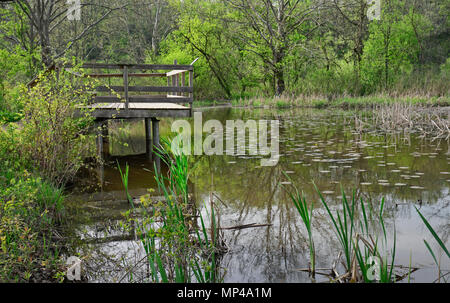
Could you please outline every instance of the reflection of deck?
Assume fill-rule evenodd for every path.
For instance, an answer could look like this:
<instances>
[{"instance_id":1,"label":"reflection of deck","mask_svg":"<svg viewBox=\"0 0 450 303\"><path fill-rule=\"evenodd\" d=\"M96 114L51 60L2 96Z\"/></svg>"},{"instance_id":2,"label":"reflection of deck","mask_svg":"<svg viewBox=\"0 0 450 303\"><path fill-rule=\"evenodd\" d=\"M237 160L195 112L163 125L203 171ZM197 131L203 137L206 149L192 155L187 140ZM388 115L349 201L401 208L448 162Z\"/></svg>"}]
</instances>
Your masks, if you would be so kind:
<instances>
[{"instance_id":1,"label":"reflection of deck","mask_svg":"<svg viewBox=\"0 0 450 303\"><path fill-rule=\"evenodd\" d=\"M97 118L136 118L159 117L190 117L191 113L191 109L189 107L178 104L165 102L165 103L128 103L128 109L125 109L125 103L96 103L87 107L93 109L92 115Z\"/></svg>"}]
</instances>

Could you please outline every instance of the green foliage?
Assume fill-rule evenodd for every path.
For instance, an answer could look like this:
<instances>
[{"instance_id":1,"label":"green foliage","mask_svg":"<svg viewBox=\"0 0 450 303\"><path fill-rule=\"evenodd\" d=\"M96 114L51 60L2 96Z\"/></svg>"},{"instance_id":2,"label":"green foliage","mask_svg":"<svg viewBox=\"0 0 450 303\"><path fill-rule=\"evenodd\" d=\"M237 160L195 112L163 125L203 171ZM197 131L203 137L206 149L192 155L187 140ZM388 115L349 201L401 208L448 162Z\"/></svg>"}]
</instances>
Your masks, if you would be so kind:
<instances>
[{"instance_id":1,"label":"green foliage","mask_svg":"<svg viewBox=\"0 0 450 303\"><path fill-rule=\"evenodd\" d=\"M43 281L41 280L56 281L55 277L62 268L58 255L59 249L56 243L52 239L54 230L61 220L64 211L63 202L64 197L62 189L41 178L32 170L32 166L28 160L22 157L20 151L24 128L10 124L0 129L0 280L4 282Z\"/></svg>"},{"instance_id":2,"label":"green foliage","mask_svg":"<svg viewBox=\"0 0 450 303\"><path fill-rule=\"evenodd\" d=\"M450 79L450 58L447 58L446 62L443 64L442 64L440 68L441 76L447 79Z\"/></svg>"},{"instance_id":3,"label":"green foliage","mask_svg":"<svg viewBox=\"0 0 450 303\"><path fill-rule=\"evenodd\" d=\"M180 63L189 63L199 57L195 65L195 98L200 99L244 99L257 96L273 97L275 90L283 90L288 94L333 99L345 96L355 97L383 92L402 95L417 94L440 97L448 94L448 74L445 70L449 44L446 33L448 26L448 4L441 0L423 1L385 0L380 21L366 18L366 1L349 0L348 6L336 1L319 10L315 7L321 1L289 1L277 12L269 1L243 0L240 6L233 1L179 0L155 1L131 1L126 8L110 11L107 18L102 18L107 6L119 6L120 1L95 0L101 4L83 12L83 24L97 24L87 28L79 28L80 23L71 23L58 18L42 21L52 29L48 35L34 26L28 14L16 3L4 4L0 9L0 81L0 111L18 113L22 108L19 99L21 91L20 87L34 76L44 61L40 54L44 54L41 43L48 44L52 56L64 54L91 61L116 63L123 62L172 63L175 58ZM66 44L79 35L72 45ZM437 71L441 65L444 71Z\"/></svg>"},{"instance_id":4,"label":"green foliage","mask_svg":"<svg viewBox=\"0 0 450 303\"><path fill-rule=\"evenodd\" d=\"M35 85L29 90L19 86L20 98L15 101L16 107L22 109L20 113L13 113L11 103L6 107L6 112L1 113L0 147L0 281L60 281L62 265L59 256L59 247L55 241L53 232L61 221L64 210L63 202L64 198L62 186L71 179L84 162L86 156L93 152L91 141L87 133L93 119L78 107L87 103L89 96L84 93L90 86L64 72L58 73L51 71L40 75Z\"/></svg>"},{"instance_id":5,"label":"green foliage","mask_svg":"<svg viewBox=\"0 0 450 303\"><path fill-rule=\"evenodd\" d=\"M18 101L18 99L23 82L28 78L26 77L29 59L27 55L17 47L15 50L11 51L4 49L0 49L0 111L16 113L21 109L21 105Z\"/></svg>"},{"instance_id":6,"label":"green foliage","mask_svg":"<svg viewBox=\"0 0 450 303\"><path fill-rule=\"evenodd\" d=\"M33 176L28 170L7 167L12 163L8 163L0 168L0 281L7 282L40 281L45 280L54 281L57 273L62 269L58 254L59 248L52 239L52 231L60 220L63 209L63 191L38 177ZM0 143L2 138L0 133Z\"/></svg>"},{"instance_id":7,"label":"green foliage","mask_svg":"<svg viewBox=\"0 0 450 303\"><path fill-rule=\"evenodd\" d=\"M382 19L371 24L369 28L370 35L365 45L362 68L362 81L366 88L366 91L371 92L380 87L389 88L402 75L409 75L412 71L413 65L418 62L419 46L417 38L415 34L414 29L407 16L399 16L392 13L384 13Z\"/></svg>"},{"instance_id":8,"label":"green foliage","mask_svg":"<svg viewBox=\"0 0 450 303\"><path fill-rule=\"evenodd\" d=\"M444 243L437 234L436 232L430 224L418 209L416 207L416 210L422 220L426 226L427 228L431 233L436 241L446 254L448 258L450 258L450 254L447 248ZM429 248L429 245L425 242L426 243L428 248ZM435 260L434 254L432 254Z\"/></svg>"},{"instance_id":9,"label":"green foliage","mask_svg":"<svg viewBox=\"0 0 450 303\"><path fill-rule=\"evenodd\" d=\"M177 27L161 45L161 56L158 60L168 63L173 63L174 58L180 63L190 64L195 58L201 58L195 64L195 77L196 96L201 99L210 98L220 98L224 97L229 99L237 95L244 95L247 89L257 86L255 71L250 63L252 56L237 47L235 34L230 29L231 23L222 17L232 18L235 14L229 9L225 3L188 0L190 1L176 2L174 8L180 12L177 22Z\"/></svg>"},{"instance_id":10,"label":"green foliage","mask_svg":"<svg viewBox=\"0 0 450 303\"><path fill-rule=\"evenodd\" d=\"M432 96L448 94L448 89L442 77L436 76L432 66L426 66L422 63L426 54L425 37L433 31L431 15L415 4L406 4L396 0L386 1L381 20L363 23L363 30L367 26L367 35L363 34L360 61L354 60L355 41L351 42L345 34L346 30L357 30L340 23L332 9L324 11L320 17L330 22L330 26L321 26L308 35L303 35L314 27L306 23L286 37L273 36L269 28L249 28L244 26L252 15L249 9L237 8L223 3L200 1L174 1L175 7L180 13L177 28L164 43L163 58L170 58L169 63L178 56L185 59L187 53L192 57L200 57L197 68L196 96L200 99L225 97L229 99L242 99L263 94L268 95L273 94L275 83L274 71L284 73L287 93L333 99L343 96L357 96L383 92L394 92L402 94L415 93ZM359 20L360 10L353 11L350 6L341 8L353 20ZM252 9L259 12L260 21L270 19L270 12L263 11L262 6L256 5ZM271 62L273 55L279 51L284 57L283 61ZM275 19L267 24L275 33L278 25ZM272 48L259 35L270 37Z\"/></svg>"},{"instance_id":11,"label":"green foliage","mask_svg":"<svg viewBox=\"0 0 450 303\"><path fill-rule=\"evenodd\" d=\"M16 122L22 119L23 117L23 115L21 113L5 111L0 111L0 125L2 124L6 124L12 122Z\"/></svg>"},{"instance_id":12,"label":"green foliage","mask_svg":"<svg viewBox=\"0 0 450 303\"><path fill-rule=\"evenodd\" d=\"M94 121L88 110L83 108L89 101L91 97L89 93L91 85L65 72L56 72L52 71L46 74L41 74L36 83L30 90L23 91L21 97L24 118L22 119L23 127L19 132L19 145L18 152L22 158L27 160L30 166L35 169L41 176L59 186L71 180L75 174L83 164L85 159L94 154L93 139L88 135L88 131Z\"/></svg>"}]
</instances>

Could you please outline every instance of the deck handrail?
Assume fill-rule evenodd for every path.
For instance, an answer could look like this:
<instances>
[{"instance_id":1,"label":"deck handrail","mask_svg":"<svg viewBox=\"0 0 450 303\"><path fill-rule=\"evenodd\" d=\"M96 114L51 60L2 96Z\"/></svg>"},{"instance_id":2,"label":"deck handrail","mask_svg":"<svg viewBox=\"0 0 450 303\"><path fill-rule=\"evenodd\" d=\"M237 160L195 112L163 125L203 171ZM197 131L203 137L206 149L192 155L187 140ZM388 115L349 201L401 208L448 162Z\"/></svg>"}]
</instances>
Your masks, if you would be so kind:
<instances>
[{"instance_id":1,"label":"deck handrail","mask_svg":"<svg viewBox=\"0 0 450 303\"><path fill-rule=\"evenodd\" d=\"M193 70L193 65L189 65L167 64L118 64L96 63L85 63L80 67L87 69L122 69L126 67L129 69L150 70L174 70L178 69L187 70Z\"/></svg>"},{"instance_id":2,"label":"deck handrail","mask_svg":"<svg viewBox=\"0 0 450 303\"><path fill-rule=\"evenodd\" d=\"M116 64L102 63L86 63L80 66L83 69L92 69L121 70L121 73L92 73L82 74L71 69L73 66L69 64L65 64L62 68L54 64L48 68L45 72L53 70L62 71L69 73L77 77L98 78L123 78L123 86L109 86L101 85L95 88L96 92L123 92L125 101L125 109L129 109L129 101L139 103L159 103L167 101L171 103L189 103L189 108L192 115L192 108L194 88L194 64L198 58L188 65L178 64L176 59L173 64L136 64L120 63ZM156 77L167 78L167 86L129 86L129 79L133 77ZM121 102L122 98L111 96L95 96L94 100L100 103ZM158 96L148 96L130 95L130 92L141 92L166 93L166 97ZM29 89L37 83L39 77L36 77L28 83ZM140 72L142 73L130 72L130 70L137 70L145 71L154 71L151 73ZM168 72L154 72L163 70ZM188 79L186 83L186 75Z\"/></svg>"},{"instance_id":3,"label":"deck handrail","mask_svg":"<svg viewBox=\"0 0 450 303\"><path fill-rule=\"evenodd\" d=\"M129 109L129 102L148 103L158 103L166 101L173 103L189 103L189 107L192 111L193 96L194 88L194 69L193 64L198 60L196 59L189 65L179 65L175 59L174 64L125 64L87 63L83 64L80 68L89 69L104 69L108 70L121 69L122 73L95 73L82 75L85 77L98 78L123 78L123 86L112 86L108 87L103 85L96 87L96 92L110 92L115 91L124 93L125 105L125 109ZM167 78L167 86L129 86L129 79L132 77L156 77ZM152 92L167 93L165 98L160 96L150 97L131 95L130 92ZM95 101L102 103L117 102L121 99L113 96L96 96ZM163 73L129 73L134 69L149 71L169 70ZM188 75L188 82L186 86L186 75Z\"/></svg>"}]
</instances>

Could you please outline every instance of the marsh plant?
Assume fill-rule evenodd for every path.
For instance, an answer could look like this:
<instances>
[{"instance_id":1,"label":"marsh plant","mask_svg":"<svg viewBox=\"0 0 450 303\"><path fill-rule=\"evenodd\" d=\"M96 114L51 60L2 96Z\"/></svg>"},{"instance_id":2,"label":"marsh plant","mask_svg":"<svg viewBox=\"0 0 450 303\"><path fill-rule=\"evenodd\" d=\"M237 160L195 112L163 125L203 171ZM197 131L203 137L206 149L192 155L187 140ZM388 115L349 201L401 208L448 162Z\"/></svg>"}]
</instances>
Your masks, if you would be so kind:
<instances>
[{"instance_id":1,"label":"marsh plant","mask_svg":"<svg viewBox=\"0 0 450 303\"><path fill-rule=\"evenodd\" d=\"M314 185L322 204L329 219L341 248L329 272L320 274L329 277L331 282L343 283L354 282L370 282L393 283L407 278L410 283L410 274L418 269L412 267L410 262L408 273L403 275L398 275L394 272L396 251L396 236L395 221L392 235L392 243L390 243L386 227L384 210L385 202L384 197L377 207L370 201L365 202L362 198L358 199L354 190L350 200L342 189L342 205L331 206L324 197L315 184ZM293 192L288 192L306 228L309 240L310 260L310 267L306 270L314 277L316 273L316 254L314 246L312 223L314 216L314 207L312 203L307 202L306 198L293 186ZM450 254L443 241L422 213L416 208L417 213L448 259ZM424 240L425 245L433 259L438 269L439 276L436 281L446 281L447 273L443 275L436 253L428 242ZM344 272L340 274L337 269L339 263L343 264ZM289 180L291 179L285 174Z\"/></svg>"},{"instance_id":2,"label":"marsh plant","mask_svg":"<svg viewBox=\"0 0 450 303\"><path fill-rule=\"evenodd\" d=\"M340 206L332 208L316 186L317 193L329 219L341 248L330 270L331 274L326 274L333 282L373 282L377 281L389 283L395 281L394 266L396 247L395 227L393 234L392 248L389 242L384 219L384 198L377 208L372 203L357 198L354 191L350 200L342 190L342 202ZM310 251L310 265L309 272L315 274L315 255L312 225L314 210L313 205L307 202L305 197L294 187L294 194L289 194L308 232ZM343 264L344 273L338 273L337 264Z\"/></svg>"},{"instance_id":3,"label":"marsh plant","mask_svg":"<svg viewBox=\"0 0 450 303\"><path fill-rule=\"evenodd\" d=\"M443 240L442 240L434 229L428 221L420 211L416 208L415 209L419 216L436 241L440 247L445 253L446 257L450 259L450 254L448 249L445 245ZM439 283L442 278L446 283L445 275L448 275L449 273L442 275L441 270L440 263L437 258L435 253L428 242L424 239L424 243L426 247L431 255L433 259L433 260L438 268L439 274L437 281L439 281Z\"/></svg>"},{"instance_id":4,"label":"marsh plant","mask_svg":"<svg viewBox=\"0 0 450 303\"><path fill-rule=\"evenodd\" d=\"M310 267L309 269L313 279L315 275L315 259L316 259L314 243L312 232L312 211L314 207L313 203L309 208L308 204L309 204L303 194L299 192L297 188L294 185L294 192L289 192L289 195L293 202L304 224L308 234L309 245L310 257ZM283 172L286 177L291 181L292 181L287 174Z\"/></svg>"},{"instance_id":5,"label":"marsh plant","mask_svg":"<svg viewBox=\"0 0 450 303\"><path fill-rule=\"evenodd\" d=\"M398 102L390 104L379 104L374 107L372 117L363 117L363 115L355 116L355 124L358 131L363 132L372 130L372 129L390 133L390 132L405 133L417 133L422 137L427 137L438 138L448 140L450 137L450 112L444 108L428 107L410 102Z\"/></svg>"},{"instance_id":6,"label":"marsh plant","mask_svg":"<svg viewBox=\"0 0 450 303\"><path fill-rule=\"evenodd\" d=\"M140 198L137 207L128 192L128 165L124 172L119 168L123 183L128 199L132 208L125 215L127 219L127 227L134 226L145 251L145 259L150 270L148 281L157 283L161 282L165 283L170 282L184 283L195 282L207 283L220 281L217 265L218 259L217 245L219 237L214 208L210 212L210 232L206 227L204 218L197 210L190 198L188 191L188 184L189 174L187 157L182 154L176 155L163 148L158 148L156 153L165 162L169 169L167 176L159 174L155 166L155 176L158 186L158 190L162 197L155 201L149 194ZM138 211L140 215L136 218L131 215ZM167 141L165 146L170 146Z\"/></svg>"}]
</instances>

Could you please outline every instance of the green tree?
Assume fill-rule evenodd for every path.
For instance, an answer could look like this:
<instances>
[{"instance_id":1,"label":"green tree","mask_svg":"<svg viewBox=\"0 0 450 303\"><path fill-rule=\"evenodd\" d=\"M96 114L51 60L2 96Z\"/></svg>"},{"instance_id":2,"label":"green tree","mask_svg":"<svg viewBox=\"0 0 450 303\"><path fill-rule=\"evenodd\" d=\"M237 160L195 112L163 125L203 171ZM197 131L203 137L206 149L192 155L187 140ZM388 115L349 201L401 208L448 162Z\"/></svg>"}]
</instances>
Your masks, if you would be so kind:
<instances>
[{"instance_id":1,"label":"green tree","mask_svg":"<svg viewBox=\"0 0 450 303\"><path fill-rule=\"evenodd\" d=\"M261 58L263 62L273 74L274 78L274 90L276 95L282 95L286 88L285 79L285 60L287 55L294 47L303 42L305 37L310 35L317 26L311 26L317 18L316 12L323 4L319 1L313 4L313 1L263 0L265 1L245 0L226 0L232 7L239 12L235 21L235 27L241 40L246 46L246 50L252 52Z\"/></svg>"},{"instance_id":2,"label":"green tree","mask_svg":"<svg viewBox=\"0 0 450 303\"><path fill-rule=\"evenodd\" d=\"M410 73L414 64L418 62L418 57L420 49L419 43L411 20L421 18L417 15L411 18L412 11L406 15L402 14L403 5L400 1L394 0L384 1L381 19L371 23L369 29L370 33L369 38L365 45L363 59L363 80L366 87L371 90L381 87L388 89L393 83L397 75Z\"/></svg>"}]
</instances>

